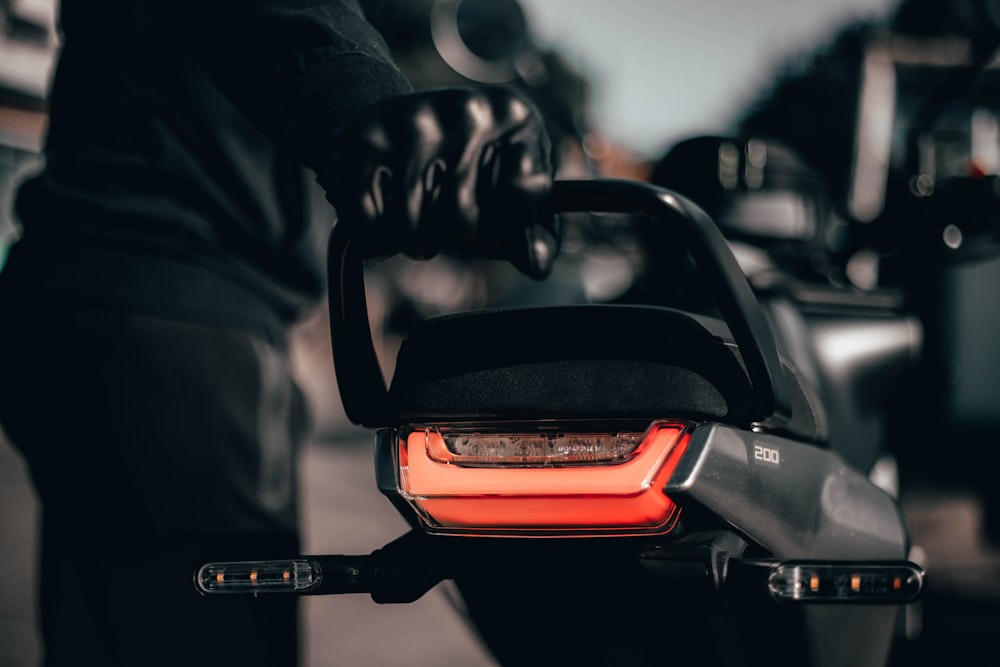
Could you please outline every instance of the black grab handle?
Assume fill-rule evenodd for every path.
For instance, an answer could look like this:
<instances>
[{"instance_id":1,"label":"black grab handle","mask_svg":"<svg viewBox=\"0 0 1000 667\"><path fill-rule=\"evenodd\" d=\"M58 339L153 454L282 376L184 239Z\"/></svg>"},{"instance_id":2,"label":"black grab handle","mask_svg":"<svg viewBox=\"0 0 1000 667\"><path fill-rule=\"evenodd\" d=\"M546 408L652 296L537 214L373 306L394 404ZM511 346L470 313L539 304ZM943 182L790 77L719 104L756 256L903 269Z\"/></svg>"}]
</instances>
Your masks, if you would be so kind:
<instances>
[{"instance_id":1,"label":"black grab handle","mask_svg":"<svg viewBox=\"0 0 1000 667\"><path fill-rule=\"evenodd\" d=\"M753 401L750 414L753 422L768 428L780 427L789 420L791 409L791 394L782 369L772 333L756 298L722 234L712 219L692 201L670 190L643 182L617 179L561 180L553 184L549 204L552 212L600 212L649 213L665 224L676 225L701 271L710 282L718 307L740 350L752 389ZM355 424L368 427L386 426L389 422L387 390L372 339L364 287L363 258L350 241L350 224L336 224L330 237L328 255L329 304L333 353L336 375L346 415Z\"/></svg>"}]
</instances>

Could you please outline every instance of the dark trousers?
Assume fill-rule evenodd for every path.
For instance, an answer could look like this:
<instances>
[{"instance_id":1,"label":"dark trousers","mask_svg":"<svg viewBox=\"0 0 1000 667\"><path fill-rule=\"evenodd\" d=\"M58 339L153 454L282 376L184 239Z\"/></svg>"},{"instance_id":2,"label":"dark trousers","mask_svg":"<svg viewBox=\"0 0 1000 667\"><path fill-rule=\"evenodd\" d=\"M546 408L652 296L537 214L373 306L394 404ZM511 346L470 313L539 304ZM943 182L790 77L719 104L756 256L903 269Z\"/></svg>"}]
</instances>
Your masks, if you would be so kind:
<instances>
[{"instance_id":1,"label":"dark trousers","mask_svg":"<svg viewBox=\"0 0 1000 667\"><path fill-rule=\"evenodd\" d=\"M42 511L39 604L46 665L294 665L298 663L297 604L288 597L201 597L194 588L192 576L199 564L211 560L275 557L299 552L296 451L307 432L303 397L291 377L285 346L259 333L215 323L179 321L78 298L65 298L20 279L15 266L0 273L0 423L16 449L27 459Z\"/></svg>"}]
</instances>

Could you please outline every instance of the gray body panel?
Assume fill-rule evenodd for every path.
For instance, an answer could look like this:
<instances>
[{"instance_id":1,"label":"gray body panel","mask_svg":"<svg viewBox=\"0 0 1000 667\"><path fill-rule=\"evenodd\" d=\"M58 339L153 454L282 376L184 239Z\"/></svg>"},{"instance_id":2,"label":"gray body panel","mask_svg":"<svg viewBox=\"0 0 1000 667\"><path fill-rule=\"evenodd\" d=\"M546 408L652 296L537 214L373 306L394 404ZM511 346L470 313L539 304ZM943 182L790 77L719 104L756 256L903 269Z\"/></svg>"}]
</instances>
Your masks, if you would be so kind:
<instances>
[{"instance_id":1,"label":"gray body panel","mask_svg":"<svg viewBox=\"0 0 1000 667\"><path fill-rule=\"evenodd\" d=\"M695 428L685 456L665 487L667 494L682 503L689 498L708 508L779 559L852 560L905 560L910 542L904 521L893 499L866 478L844 464L840 457L828 450L761 433L746 432L726 425L705 423ZM853 667L886 664L900 607L830 604L802 606L809 656L803 656L802 664L826 667ZM853 628L851 641L844 642L843 628Z\"/></svg>"},{"instance_id":2,"label":"gray body panel","mask_svg":"<svg viewBox=\"0 0 1000 667\"><path fill-rule=\"evenodd\" d=\"M893 499L863 476L847 466L838 456L828 450L761 433L748 432L724 425L711 423L698 426L693 431L688 450L666 486L666 493L679 501L689 497L705 506L780 559L902 560L906 558L909 544L903 520Z\"/></svg>"}]
</instances>

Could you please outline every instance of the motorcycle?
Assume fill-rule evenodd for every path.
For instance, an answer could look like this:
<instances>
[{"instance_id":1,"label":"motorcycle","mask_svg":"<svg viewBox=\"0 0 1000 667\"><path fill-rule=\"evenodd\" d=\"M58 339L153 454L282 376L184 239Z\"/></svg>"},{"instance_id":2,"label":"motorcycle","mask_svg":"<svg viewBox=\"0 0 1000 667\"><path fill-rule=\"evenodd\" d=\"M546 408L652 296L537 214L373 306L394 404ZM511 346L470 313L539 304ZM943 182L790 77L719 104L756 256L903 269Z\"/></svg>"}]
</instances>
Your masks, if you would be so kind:
<instances>
[{"instance_id":1,"label":"motorcycle","mask_svg":"<svg viewBox=\"0 0 1000 667\"><path fill-rule=\"evenodd\" d=\"M364 555L297 555L278 560L205 563L193 576L202 595L323 594L367 593L378 603L411 603L445 580L453 581L476 630L500 664L658 664L692 658L703 664L884 665L903 626L903 611L919 603L925 580L897 501L872 472L877 455L849 451L850 435L827 428L834 386L846 391L911 354L915 341L906 318L869 317L872 310L813 290L813 308L788 308L790 291L756 292L716 222L700 206L676 191L646 182L602 179L556 181L548 204L560 216L599 225L619 214L652 227L665 244L652 246L650 260L675 268L693 261L699 284L715 303L700 312L657 303L655 295L675 291L670 283L647 291L648 300L503 307L444 315L421 322L400 346L388 384L380 364L367 311L364 266L345 223L335 226L328 245L330 314L335 370L345 412L352 423L375 430L375 483L411 527L397 539ZM828 367L852 323L890 332L887 345L857 349L855 357ZM821 351L804 373L791 351L804 330ZM850 423L850 412L835 413L837 424Z\"/></svg>"}]
</instances>

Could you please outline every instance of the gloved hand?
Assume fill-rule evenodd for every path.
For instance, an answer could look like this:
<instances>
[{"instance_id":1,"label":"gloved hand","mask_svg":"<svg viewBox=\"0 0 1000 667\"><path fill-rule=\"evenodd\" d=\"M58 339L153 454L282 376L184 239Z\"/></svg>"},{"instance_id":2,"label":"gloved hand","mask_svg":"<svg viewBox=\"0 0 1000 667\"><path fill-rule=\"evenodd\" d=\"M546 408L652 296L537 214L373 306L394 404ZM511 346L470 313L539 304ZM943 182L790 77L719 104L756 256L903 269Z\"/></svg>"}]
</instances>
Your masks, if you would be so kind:
<instances>
[{"instance_id":1,"label":"gloved hand","mask_svg":"<svg viewBox=\"0 0 1000 667\"><path fill-rule=\"evenodd\" d=\"M559 247L558 219L545 212L545 201L552 184L550 143L541 118L532 105L512 91L504 88L464 89L454 88L419 92L386 99L358 113L337 131L333 139L331 168L319 171L318 179L338 213L338 224L360 225L354 236L367 257L382 257L400 253L422 260L440 253L510 260L524 274L539 279L548 275Z\"/></svg>"}]
</instances>

